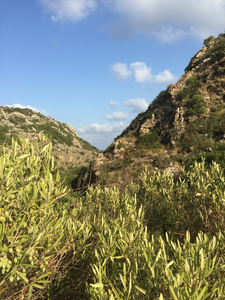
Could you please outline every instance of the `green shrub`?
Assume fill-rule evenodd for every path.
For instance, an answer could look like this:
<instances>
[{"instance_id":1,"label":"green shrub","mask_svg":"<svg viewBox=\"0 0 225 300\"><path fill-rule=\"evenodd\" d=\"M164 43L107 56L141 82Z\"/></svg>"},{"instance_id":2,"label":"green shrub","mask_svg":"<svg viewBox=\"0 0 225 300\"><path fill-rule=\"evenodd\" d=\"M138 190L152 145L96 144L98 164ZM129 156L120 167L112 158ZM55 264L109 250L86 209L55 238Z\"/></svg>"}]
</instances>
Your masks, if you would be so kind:
<instances>
[{"instance_id":1,"label":"green shrub","mask_svg":"<svg viewBox=\"0 0 225 300\"><path fill-rule=\"evenodd\" d=\"M151 132L139 137L137 144L138 147L143 147L151 149L152 148L160 148L161 146L160 142L161 140L160 136L159 135L157 130L156 129Z\"/></svg>"},{"instance_id":2,"label":"green shrub","mask_svg":"<svg viewBox=\"0 0 225 300\"><path fill-rule=\"evenodd\" d=\"M198 80L196 76L191 76L187 81L186 83L187 87L186 87L182 90L181 90L177 93L176 98L178 101L182 100L188 97L192 97L197 90L197 89L201 84L199 80Z\"/></svg>"},{"instance_id":3,"label":"green shrub","mask_svg":"<svg viewBox=\"0 0 225 300\"><path fill-rule=\"evenodd\" d=\"M188 71L194 68L204 61L205 59L209 58L213 55L215 56L219 56L225 49L225 39L223 38L216 43L215 42L215 46L204 54L201 58L197 60L191 65L187 67L185 71Z\"/></svg>"},{"instance_id":4,"label":"green shrub","mask_svg":"<svg viewBox=\"0 0 225 300\"><path fill-rule=\"evenodd\" d=\"M4 148L0 159L0 269L1 298L6 300L39 299L63 300L70 299L115 299L171 299L225 299L224 258L225 254L224 219L225 212L224 195L225 191L223 171L219 165L213 162L208 169L205 162L196 163L187 170L183 169L179 179L164 173L152 173L146 169L139 177L138 185L131 185L132 194L128 194L129 188L122 193L118 189L95 186L90 188L84 196L69 194L57 173L50 140L41 136L35 147L28 139L12 140L12 152Z\"/></svg>"},{"instance_id":5,"label":"green shrub","mask_svg":"<svg viewBox=\"0 0 225 300\"><path fill-rule=\"evenodd\" d=\"M104 150L103 154L104 153L112 152L115 148L115 145L110 145Z\"/></svg>"},{"instance_id":6,"label":"green shrub","mask_svg":"<svg viewBox=\"0 0 225 300\"><path fill-rule=\"evenodd\" d=\"M25 122L25 118L16 116L12 116L14 117L9 118L9 121L14 124L19 125L24 123Z\"/></svg>"},{"instance_id":7,"label":"green shrub","mask_svg":"<svg viewBox=\"0 0 225 300\"><path fill-rule=\"evenodd\" d=\"M1 146L7 139L7 142L11 142L11 139L9 139L6 133L10 132L9 131L9 128L5 126L0 126L0 142Z\"/></svg>"},{"instance_id":8,"label":"green shrub","mask_svg":"<svg viewBox=\"0 0 225 300\"><path fill-rule=\"evenodd\" d=\"M88 142L79 137L77 137L77 138L81 145L83 149L85 149L89 151L93 151L93 152L97 153L100 151L94 146L93 146Z\"/></svg>"},{"instance_id":9,"label":"green shrub","mask_svg":"<svg viewBox=\"0 0 225 300\"><path fill-rule=\"evenodd\" d=\"M24 115L28 116L32 116L34 113L31 109L25 108L26 109L11 107L2 107L5 112L8 113L18 112Z\"/></svg>"},{"instance_id":10,"label":"green shrub","mask_svg":"<svg viewBox=\"0 0 225 300\"><path fill-rule=\"evenodd\" d=\"M125 147L124 143L120 142L117 146L117 149L125 148Z\"/></svg>"},{"instance_id":11,"label":"green shrub","mask_svg":"<svg viewBox=\"0 0 225 300\"><path fill-rule=\"evenodd\" d=\"M154 105L163 101L166 94L166 90L162 90L157 96L157 97L153 99L153 100L149 106L150 107L152 105Z\"/></svg>"},{"instance_id":12,"label":"green shrub","mask_svg":"<svg viewBox=\"0 0 225 300\"><path fill-rule=\"evenodd\" d=\"M219 230L224 231L223 217L225 210L223 202L224 179L221 175L221 168L214 163L209 171L202 163L196 165L188 172L184 171L183 178L179 181L175 182L172 176L156 173L152 174L146 171L141 174L137 198L137 202L133 198L133 202L127 197L126 204L123 208L127 207L133 215L129 224L125 221L128 215L126 210L121 210L122 216L117 219L119 225L113 226L116 215L119 200L125 204L123 197L116 196L115 191L104 190L106 192L94 191L98 194L99 206L102 202L101 210L107 211L106 204L110 202L111 211L112 215L103 218L98 227L100 242L100 246L95 252L96 262L92 264L92 269L96 277L94 281L87 287L92 299L155 299L182 299L221 298L225 296L223 287L225 282L224 275L225 264L223 258L225 251L224 243L225 237ZM148 229L143 226L146 221ZM188 227L191 233L185 231ZM152 234L148 236L148 231Z\"/></svg>"},{"instance_id":13,"label":"green shrub","mask_svg":"<svg viewBox=\"0 0 225 300\"><path fill-rule=\"evenodd\" d=\"M12 140L11 153L4 146L0 158L0 265L1 273L0 277L1 291L1 296L5 299L25 299L36 298L40 299L46 292L48 286L53 281L63 277L59 271L62 267L62 262L66 264L66 255L70 255L70 260L76 256L71 255L75 250L74 246L79 239L77 233L82 225L73 221L68 211L62 208L59 210L56 204L66 193L66 188L61 184L59 173L54 176L55 164L52 154L52 144L47 138L39 135L39 142L36 143L36 151L33 144L27 139L20 138L19 142ZM77 246L83 244L83 236Z\"/></svg>"},{"instance_id":14,"label":"green shrub","mask_svg":"<svg viewBox=\"0 0 225 300\"><path fill-rule=\"evenodd\" d=\"M208 38L204 39L204 40L203 44L205 45L211 41L215 39L216 38L212 35L211 34Z\"/></svg>"},{"instance_id":15,"label":"green shrub","mask_svg":"<svg viewBox=\"0 0 225 300\"><path fill-rule=\"evenodd\" d=\"M194 115L199 115L205 113L207 110L206 104L204 98L204 96L199 94L196 94L190 99L186 102L188 108L187 114Z\"/></svg>"},{"instance_id":16,"label":"green shrub","mask_svg":"<svg viewBox=\"0 0 225 300\"><path fill-rule=\"evenodd\" d=\"M37 130L40 131L44 131L42 132L50 137L52 137L53 143L54 145L57 141L57 143L64 143L68 145L68 146L72 146L73 144L73 135L70 133L66 133L67 135L65 136L59 132L59 131L56 127L55 129L55 124L52 122L51 122L44 124L40 124L36 125Z\"/></svg>"}]
</instances>

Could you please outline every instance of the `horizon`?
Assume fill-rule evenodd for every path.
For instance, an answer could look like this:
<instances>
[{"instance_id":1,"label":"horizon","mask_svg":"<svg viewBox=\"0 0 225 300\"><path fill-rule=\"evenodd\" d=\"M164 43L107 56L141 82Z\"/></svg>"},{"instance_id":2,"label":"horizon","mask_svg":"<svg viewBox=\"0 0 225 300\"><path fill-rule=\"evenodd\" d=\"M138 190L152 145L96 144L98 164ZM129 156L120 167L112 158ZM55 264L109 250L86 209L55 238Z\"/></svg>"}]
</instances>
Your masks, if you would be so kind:
<instances>
[{"instance_id":1,"label":"horizon","mask_svg":"<svg viewBox=\"0 0 225 300\"><path fill-rule=\"evenodd\" d=\"M161 0L149 2L145 0L106 0L35 0L28 2L24 0L19 1L11 0L0 3L0 34L1 38L0 63L0 78L1 82L0 97L1 101L0 105L32 109L50 117L62 123L70 124L78 133L80 137L99 149L104 150L130 123L139 113L145 111L154 98L170 84L175 83L183 74L192 57L203 47L203 40L211 35L217 36L224 31L224 23L225 5L219 0L212 0L182 2Z\"/></svg>"}]
</instances>

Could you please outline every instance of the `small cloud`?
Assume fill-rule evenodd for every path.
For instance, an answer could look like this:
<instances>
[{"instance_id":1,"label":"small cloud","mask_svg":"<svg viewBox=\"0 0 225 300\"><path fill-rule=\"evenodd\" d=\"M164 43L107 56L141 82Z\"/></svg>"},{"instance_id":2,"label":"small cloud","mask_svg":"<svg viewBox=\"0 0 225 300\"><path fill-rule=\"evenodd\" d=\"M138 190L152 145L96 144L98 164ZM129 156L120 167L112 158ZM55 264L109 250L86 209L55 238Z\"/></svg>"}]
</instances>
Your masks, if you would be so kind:
<instances>
[{"instance_id":1,"label":"small cloud","mask_svg":"<svg viewBox=\"0 0 225 300\"><path fill-rule=\"evenodd\" d=\"M102 124L104 125L94 123L94 124L89 125L82 128L78 129L78 132L83 133L97 134L106 133L114 132L118 131L122 131L126 127L124 123L122 122L112 125L108 124Z\"/></svg>"},{"instance_id":2,"label":"small cloud","mask_svg":"<svg viewBox=\"0 0 225 300\"><path fill-rule=\"evenodd\" d=\"M111 101L110 100L109 105L111 108L116 108L117 106L118 104L119 106L119 103L115 101Z\"/></svg>"},{"instance_id":3,"label":"small cloud","mask_svg":"<svg viewBox=\"0 0 225 300\"><path fill-rule=\"evenodd\" d=\"M130 71L125 63L115 63L115 64L110 66L113 76L114 76L118 79L117 80L123 81L121 80L125 80L131 75L131 71Z\"/></svg>"},{"instance_id":4,"label":"small cloud","mask_svg":"<svg viewBox=\"0 0 225 300\"><path fill-rule=\"evenodd\" d=\"M131 69L135 78L135 81L138 82L142 83L146 82L150 82L152 78L151 69L150 67L146 67L148 66L143 62L134 62L136 63L131 63L130 66Z\"/></svg>"},{"instance_id":5,"label":"small cloud","mask_svg":"<svg viewBox=\"0 0 225 300\"><path fill-rule=\"evenodd\" d=\"M131 99L124 102L124 105L128 107L132 107L133 108L132 112L137 113L135 112L140 112L145 111L148 107L149 105L144 98L137 98L135 99Z\"/></svg>"},{"instance_id":6,"label":"small cloud","mask_svg":"<svg viewBox=\"0 0 225 300\"><path fill-rule=\"evenodd\" d=\"M36 112L39 112L45 115L49 115L47 114L49 113L44 110L39 109L35 107L29 106L31 105L24 106L20 104L15 104L11 105L6 105L7 107L11 107L25 109L27 108L32 110Z\"/></svg>"},{"instance_id":7,"label":"small cloud","mask_svg":"<svg viewBox=\"0 0 225 300\"><path fill-rule=\"evenodd\" d=\"M158 72L160 73L154 77L155 79L155 83L159 83L159 84L167 82L169 83L173 83L178 79L168 70L166 70L162 72Z\"/></svg>"},{"instance_id":8,"label":"small cloud","mask_svg":"<svg viewBox=\"0 0 225 300\"><path fill-rule=\"evenodd\" d=\"M96 9L97 5L97 1L95 0L43 0L39 0L39 1L42 5L44 9L47 13L51 14L51 19L53 22L64 21L74 21L76 22L86 18L90 13Z\"/></svg>"},{"instance_id":9,"label":"small cloud","mask_svg":"<svg viewBox=\"0 0 225 300\"><path fill-rule=\"evenodd\" d=\"M104 115L105 118L111 121L117 120L118 121L120 120L124 120L128 118L129 114L127 113L117 112L112 113L111 115L107 114Z\"/></svg>"}]
</instances>

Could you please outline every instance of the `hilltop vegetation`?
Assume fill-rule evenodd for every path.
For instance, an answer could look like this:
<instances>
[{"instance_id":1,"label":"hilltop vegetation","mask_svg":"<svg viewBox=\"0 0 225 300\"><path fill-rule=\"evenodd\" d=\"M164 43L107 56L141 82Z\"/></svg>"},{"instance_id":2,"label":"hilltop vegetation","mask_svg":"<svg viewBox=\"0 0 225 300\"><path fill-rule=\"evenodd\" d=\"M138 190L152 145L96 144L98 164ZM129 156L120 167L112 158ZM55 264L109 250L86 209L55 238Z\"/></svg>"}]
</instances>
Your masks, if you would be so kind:
<instances>
[{"instance_id":1,"label":"hilltop vegetation","mask_svg":"<svg viewBox=\"0 0 225 300\"><path fill-rule=\"evenodd\" d=\"M207 169L204 161L190 166L189 171L183 170L181 178L177 179L165 173L150 174L147 170L139 176L139 187L130 184L122 194L117 188L111 189L98 186L90 188L84 196L67 189L56 171L55 161L52 152L52 142L44 136L39 135L39 142L32 144L28 139L12 140L11 152L4 147L0 156L0 270L1 298L6 300L13 299L159 299L223 299L225 295L225 264L224 260L225 250L224 200L225 188L225 179L223 171L218 164L212 163Z\"/></svg>"}]
</instances>

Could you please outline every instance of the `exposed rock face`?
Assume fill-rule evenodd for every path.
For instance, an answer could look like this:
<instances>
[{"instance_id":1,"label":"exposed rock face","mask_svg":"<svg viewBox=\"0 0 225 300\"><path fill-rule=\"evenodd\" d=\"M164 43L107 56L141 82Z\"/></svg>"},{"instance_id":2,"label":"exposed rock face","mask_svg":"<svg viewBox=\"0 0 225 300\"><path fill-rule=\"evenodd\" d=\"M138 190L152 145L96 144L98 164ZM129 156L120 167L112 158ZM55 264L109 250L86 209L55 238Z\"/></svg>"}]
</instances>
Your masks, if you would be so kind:
<instances>
[{"instance_id":1,"label":"exposed rock face","mask_svg":"<svg viewBox=\"0 0 225 300\"><path fill-rule=\"evenodd\" d=\"M16 137L20 135L27 137L32 141L36 140L40 132L47 134L52 137L54 154L60 161L63 168L85 166L89 165L90 160L99 153L98 149L92 146L87 142L80 139L78 134L74 128L70 125L65 123L61 123L49 117L33 111L29 109L12 108L0 106L0 146L6 138L12 136Z\"/></svg>"},{"instance_id":2,"label":"exposed rock face","mask_svg":"<svg viewBox=\"0 0 225 300\"><path fill-rule=\"evenodd\" d=\"M174 84L168 86L166 90L161 92L152 102L146 112L139 114L114 142L108 147L104 153L99 155L92 166L92 172L95 172L99 178L104 179L105 174L112 177L111 181L113 185L127 178L134 178L134 174L138 175L140 171L140 166L161 170L165 170L170 174L176 174L180 169L179 163L170 164L173 157L180 154L184 157L193 153L212 147L205 147L205 144L210 144L213 138L215 143L219 141L223 142L223 137L225 128L221 124L220 129L215 130L214 136L208 132L210 124L207 120L211 120L211 118L220 118L225 111L225 34L220 34L217 39L211 41L200 50L191 60L185 71L184 75ZM190 128L194 131L196 126L196 133L190 133ZM194 141L201 140L196 147Z\"/></svg>"}]
</instances>

